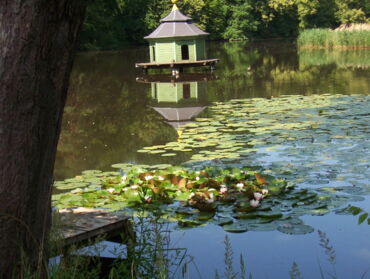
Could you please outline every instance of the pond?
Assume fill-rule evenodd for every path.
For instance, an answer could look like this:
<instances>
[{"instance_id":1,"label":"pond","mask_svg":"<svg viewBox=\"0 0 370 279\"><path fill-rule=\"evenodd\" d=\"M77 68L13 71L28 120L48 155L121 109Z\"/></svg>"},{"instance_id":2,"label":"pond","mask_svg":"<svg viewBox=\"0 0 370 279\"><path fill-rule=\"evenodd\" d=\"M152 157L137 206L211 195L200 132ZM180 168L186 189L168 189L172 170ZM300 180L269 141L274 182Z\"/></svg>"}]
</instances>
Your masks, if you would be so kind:
<instances>
[{"instance_id":1,"label":"pond","mask_svg":"<svg viewBox=\"0 0 370 279\"><path fill-rule=\"evenodd\" d=\"M213 43L209 46L208 56L222 59L214 74L192 73L175 82L163 75L150 79L135 71L134 63L148 60L146 47L113 52L82 53L78 55L72 75L68 102L65 109L63 128L58 149L55 173L56 180L74 177L83 171L92 169L112 171L111 165L119 163L144 164L148 165L163 164L200 166L232 164L263 167L265 173L274 175L296 184L300 188L306 188L319 192L329 192L335 196L349 195L348 199L336 206L342 208L350 204L369 211L370 175L370 125L370 50L344 51L298 51L292 44L281 42L255 44L233 43ZM236 270L239 270L239 255L243 254L248 271L256 278L289 278L292 265L296 263L304 278L320 278L320 265L326 277L334 272L328 253L334 258L329 246L335 250L335 271L339 278L366 278L370 263L369 227L366 222L358 226L358 216L335 214L335 208L325 211L313 211L298 216L306 225L312 227L314 232L301 235L286 234L276 230L265 231L261 229L238 234L227 233L219 226L213 224L185 230L175 229L170 236L178 247L186 247L198 267L191 267L191 278L197 278L199 269L202 278L214 278L216 268L222 274L224 255L224 238L226 234L230 237L234 253ZM324 232L329 241L326 249L322 247L323 236L318 231Z\"/></svg>"}]
</instances>

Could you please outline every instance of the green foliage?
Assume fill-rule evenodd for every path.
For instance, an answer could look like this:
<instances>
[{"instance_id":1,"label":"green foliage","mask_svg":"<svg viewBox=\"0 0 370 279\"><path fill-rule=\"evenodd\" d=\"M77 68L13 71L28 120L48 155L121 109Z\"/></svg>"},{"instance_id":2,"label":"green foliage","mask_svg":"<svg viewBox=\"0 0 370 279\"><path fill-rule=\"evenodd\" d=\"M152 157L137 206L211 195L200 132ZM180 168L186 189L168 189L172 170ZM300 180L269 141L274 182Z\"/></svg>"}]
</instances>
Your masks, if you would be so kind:
<instances>
[{"instance_id":1,"label":"green foliage","mask_svg":"<svg viewBox=\"0 0 370 279\"><path fill-rule=\"evenodd\" d=\"M261 1L255 0L182 0L177 3L182 12L192 17L195 23L201 28L211 33L210 38L215 39L245 40L255 37L298 36L298 30L309 28L331 28L343 23L365 22L369 21L370 5L368 0L313 0L265 0ZM155 29L160 23L160 19L169 13L171 9L171 4L169 0L95 0L89 2L86 20L82 34L81 49L115 49L123 47L126 43L144 43L143 37Z\"/></svg>"},{"instance_id":2,"label":"green foliage","mask_svg":"<svg viewBox=\"0 0 370 279\"><path fill-rule=\"evenodd\" d=\"M367 0L336 0L335 2L337 7L337 11L335 15L339 22L346 24L355 23L360 23L368 21L369 11L368 9L369 5L369 1Z\"/></svg>"},{"instance_id":3,"label":"green foliage","mask_svg":"<svg viewBox=\"0 0 370 279\"><path fill-rule=\"evenodd\" d=\"M368 225L370 225L370 220L369 213L364 210L363 209L356 206L352 206L350 205L346 207L341 209L336 210L337 215L338 214L347 215L359 216L358 219L358 223L359 225L363 223L367 220Z\"/></svg>"},{"instance_id":4,"label":"green foliage","mask_svg":"<svg viewBox=\"0 0 370 279\"><path fill-rule=\"evenodd\" d=\"M311 29L303 31L299 36L298 41L298 46L301 48L357 48L370 47L370 31L366 30L362 31L334 31L327 29Z\"/></svg>"},{"instance_id":5,"label":"green foliage","mask_svg":"<svg viewBox=\"0 0 370 279\"><path fill-rule=\"evenodd\" d=\"M257 30L258 24L258 20L253 13L254 9L252 5L251 1L247 1L243 0L241 1L236 1L235 5L230 8L231 13L229 22L225 32L223 35L223 38L231 40L245 40L250 37L252 32Z\"/></svg>"}]
</instances>

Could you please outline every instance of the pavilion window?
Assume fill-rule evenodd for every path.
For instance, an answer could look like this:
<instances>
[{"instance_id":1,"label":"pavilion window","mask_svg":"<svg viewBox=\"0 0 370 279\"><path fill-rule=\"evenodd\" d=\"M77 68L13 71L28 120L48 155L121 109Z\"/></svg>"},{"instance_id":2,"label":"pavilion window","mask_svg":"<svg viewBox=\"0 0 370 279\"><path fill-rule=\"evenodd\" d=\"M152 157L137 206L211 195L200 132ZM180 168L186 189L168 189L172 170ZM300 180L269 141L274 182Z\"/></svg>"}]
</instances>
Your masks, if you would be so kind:
<instances>
[{"instance_id":1,"label":"pavilion window","mask_svg":"<svg viewBox=\"0 0 370 279\"><path fill-rule=\"evenodd\" d=\"M191 94L190 89L190 84L183 84L183 98L185 99L189 99L191 95L190 92Z\"/></svg>"},{"instance_id":2,"label":"pavilion window","mask_svg":"<svg viewBox=\"0 0 370 279\"><path fill-rule=\"evenodd\" d=\"M153 61L156 61L155 47L155 46L150 47L152 48L152 55Z\"/></svg>"},{"instance_id":3,"label":"pavilion window","mask_svg":"<svg viewBox=\"0 0 370 279\"><path fill-rule=\"evenodd\" d=\"M189 60L189 46L187 45L183 45L182 44L181 49L182 60Z\"/></svg>"}]
</instances>

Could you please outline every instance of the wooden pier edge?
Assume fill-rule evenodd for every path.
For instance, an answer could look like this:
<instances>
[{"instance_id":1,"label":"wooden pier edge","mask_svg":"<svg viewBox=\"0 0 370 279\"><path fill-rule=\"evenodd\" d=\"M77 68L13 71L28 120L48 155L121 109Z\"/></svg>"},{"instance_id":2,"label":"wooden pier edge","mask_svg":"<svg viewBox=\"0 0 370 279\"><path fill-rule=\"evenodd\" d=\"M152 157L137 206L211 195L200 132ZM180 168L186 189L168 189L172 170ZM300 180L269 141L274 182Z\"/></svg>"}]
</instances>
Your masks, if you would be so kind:
<instances>
[{"instance_id":1,"label":"wooden pier edge","mask_svg":"<svg viewBox=\"0 0 370 279\"><path fill-rule=\"evenodd\" d=\"M60 234L61 238L61 247L63 254L67 252L70 247L75 246L80 246L92 244L100 238L104 238L104 240L126 244L127 248L127 257L133 251L136 237L130 217L125 215L112 213L97 209L83 208L72 208L59 211L58 215L58 219L60 219L60 225L61 229Z\"/></svg>"}]
</instances>

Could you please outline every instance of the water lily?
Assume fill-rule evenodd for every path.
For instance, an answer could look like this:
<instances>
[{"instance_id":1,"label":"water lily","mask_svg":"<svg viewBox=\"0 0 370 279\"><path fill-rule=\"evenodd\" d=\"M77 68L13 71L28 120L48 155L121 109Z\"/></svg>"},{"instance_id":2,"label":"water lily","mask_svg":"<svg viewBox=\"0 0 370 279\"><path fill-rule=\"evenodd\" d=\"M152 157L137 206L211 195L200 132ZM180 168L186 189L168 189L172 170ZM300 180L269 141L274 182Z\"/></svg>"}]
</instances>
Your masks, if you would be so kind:
<instances>
[{"instance_id":1,"label":"water lily","mask_svg":"<svg viewBox=\"0 0 370 279\"><path fill-rule=\"evenodd\" d=\"M147 194L144 198L145 201L149 203L152 201L152 197L148 195Z\"/></svg>"},{"instance_id":2,"label":"water lily","mask_svg":"<svg viewBox=\"0 0 370 279\"><path fill-rule=\"evenodd\" d=\"M266 196L268 193L269 192L268 189L262 189L262 194Z\"/></svg>"},{"instance_id":3,"label":"water lily","mask_svg":"<svg viewBox=\"0 0 370 279\"><path fill-rule=\"evenodd\" d=\"M158 180L160 181L164 181L165 178L161 176L158 176Z\"/></svg>"},{"instance_id":4,"label":"water lily","mask_svg":"<svg viewBox=\"0 0 370 279\"><path fill-rule=\"evenodd\" d=\"M259 201L263 199L264 197L264 195L262 193L256 192L255 191L254 196L255 200Z\"/></svg>"},{"instance_id":5,"label":"water lily","mask_svg":"<svg viewBox=\"0 0 370 279\"><path fill-rule=\"evenodd\" d=\"M124 184L125 183L127 179L127 175L123 175L121 179L121 184Z\"/></svg>"},{"instance_id":6,"label":"water lily","mask_svg":"<svg viewBox=\"0 0 370 279\"><path fill-rule=\"evenodd\" d=\"M200 179L200 177L198 175L196 178L196 181L199 181Z\"/></svg>"},{"instance_id":7,"label":"water lily","mask_svg":"<svg viewBox=\"0 0 370 279\"><path fill-rule=\"evenodd\" d=\"M132 190L136 190L139 189L139 186L137 185L133 185L130 187Z\"/></svg>"},{"instance_id":8,"label":"water lily","mask_svg":"<svg viewBox=\"0 0 370 279\"><path fill-rule=\"evenodd\" d=\"M228 190L227 186L225 185L221 185L220 192L220 194L225 194Z\"/></svg>"},{"instance_id":9,"label":"water lily","mask_svg":"<svg viewBox=\"0 0 370 279\"><path fill-rule=\"evenodd\" d=\"M191 193L189 196L190 199L195 196L195 193Z\"/></svg>"},{"instance_id":10,"label":"water lily","mask_svg":"<svg viewBox=\"0 0 370 279\"><path fill-rule=\"evenodd\" d=\"M261 203L257 200L251 200L250 203L251 207L255 208L259 206L260 204Z\"/></svg>"},{"instance_id":11,"label":"water lily","mask_svg":"<svg viewBox=\"0 0 370 279\"><path fill-rule=\"evenodd\" d=\"M153 179L153 176L152 175L148 175L144 177L146 181Z\"/></svg>"},{"instance_id":12,"label":"water lily","mask_svg":"<svg viewBox=\"0 0 370 279\"><path fill-rule=\"evenodd\" d=\"M236 187L240 189L239 190L243 189L244 185L244 183L238 183L237 182Z\"/></svg>"},{"instance_id":13,"label":"water lily","mask_svg":"<svg viewBox=\"0 0 370 279\"><path fill-rule=\"evenodd\" d=\"M214 202L214 199L206 199L206 203L208 203L209 204Z\"/></svg>"},{"instance_id":14,"label":"water lily","mask_svg":"<svg viewBox=\"0 0 370 279\"><path fill-rule=\"evenodd\" d=\"M108 192L112 194L115 190L114 188L111 188L107 189Z\"/></svg>"}]
</instances>

